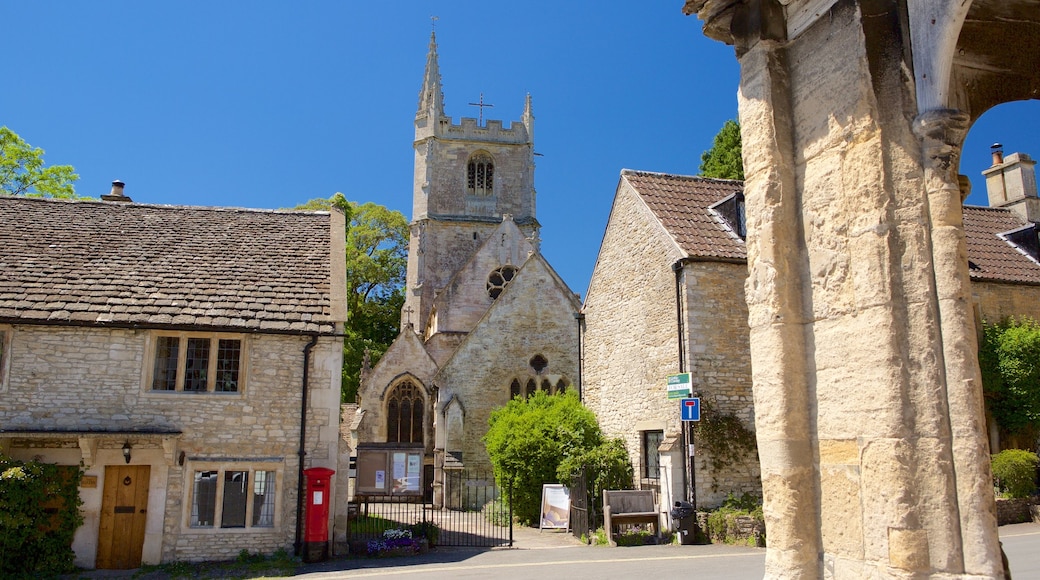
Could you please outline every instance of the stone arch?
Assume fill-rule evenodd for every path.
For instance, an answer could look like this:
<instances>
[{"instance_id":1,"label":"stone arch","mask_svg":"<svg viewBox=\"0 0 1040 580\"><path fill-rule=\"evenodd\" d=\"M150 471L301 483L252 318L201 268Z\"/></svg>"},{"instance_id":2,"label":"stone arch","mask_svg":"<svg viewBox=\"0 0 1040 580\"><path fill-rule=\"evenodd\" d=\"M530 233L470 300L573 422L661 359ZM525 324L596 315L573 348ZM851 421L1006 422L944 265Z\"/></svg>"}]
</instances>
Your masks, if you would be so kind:
<instances>
[{"instance_id":1,"label":"stone arch","mask_svg":"<svg viewBox=\"0 0 1040 580\"><path fill-rule=\"evenodd\" d=\"M384 401L392 389L398 384L406 380L409 380L415 383L422 391L427 400L432 396L432 392L429 387L426 386L425 383L412 373L406 371L395 376L389 381L380 394L379 401Z\"/></svg>"}]
</instances>

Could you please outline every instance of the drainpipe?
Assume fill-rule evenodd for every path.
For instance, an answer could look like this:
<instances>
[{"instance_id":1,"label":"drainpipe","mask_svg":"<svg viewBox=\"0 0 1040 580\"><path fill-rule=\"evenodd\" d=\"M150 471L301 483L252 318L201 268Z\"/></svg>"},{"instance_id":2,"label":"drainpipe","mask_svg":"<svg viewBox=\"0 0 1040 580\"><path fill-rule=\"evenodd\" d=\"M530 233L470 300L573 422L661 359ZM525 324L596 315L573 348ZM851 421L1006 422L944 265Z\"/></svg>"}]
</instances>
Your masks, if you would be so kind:
<instances>
[{"instance_id":1,"label":"drainpipe","mask_svg":"<svg viewBox=\"0 0 1040 580\"><path fill-rule=\"evenodd\" d=\"M304 461L306 453L305 439L306 433L309 363L311 350L317 343L319 335L315 334L310 336L310 341L303 347L303 367L301 393L301 412L300 427L298 479L298 490L296 524L294 548L294 555L299 556L302 551L302 536L304 504L305 500L304 487Z\"/></svg>"},{"instance_id":2,"label":"drainpipe","mask_svg":"<svg viewBox=\"0 0 1040 580\"><path fill-rule=\"evenodd\" d=\"M584 313L580 312L575 312L574 317L577 323L578 337L578 373L576 389L578 393L579 401L583 401L583 381L582 377L583 373L583 351L582 328L585 317Z\"/></svg>"},{"instance_id":3,"label":"drainpipe","mask_svg":"<svg viewBox=\"0 0 1040 580\"><path fill-rule=\"evenodd\" d=\"M686 372L685 361L685 337L682 301L681 282L684 265L691 260L685 258L680 258L673 263L671 267L675 275L675 299L677 318L678 365L680 374ZM681 421L682 445L683 487L695 510L697 505L695 480L695 463L691 459L689 449L694 437L693 429L689 427L686 421Z\"/></svg>"}]
</instances>

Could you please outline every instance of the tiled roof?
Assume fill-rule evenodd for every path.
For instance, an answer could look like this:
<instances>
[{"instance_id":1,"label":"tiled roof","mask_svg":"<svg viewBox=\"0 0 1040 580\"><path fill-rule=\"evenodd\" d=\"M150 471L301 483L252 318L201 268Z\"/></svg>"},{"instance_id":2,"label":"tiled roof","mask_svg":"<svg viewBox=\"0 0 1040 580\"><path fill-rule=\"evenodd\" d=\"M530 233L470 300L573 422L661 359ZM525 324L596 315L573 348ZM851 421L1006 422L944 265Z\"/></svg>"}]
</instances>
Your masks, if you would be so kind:
<instances>
[{"instance_id":1,"label":"tiled roof","mask_svg":"<svg viewBox=\"0 0 1040 580\"><path fill-rule=\"evenodd\" d=\"M713 215L710 206L727 197L743 190L743 183L739 181L624 170L621 175L636 191L683 250L690 256L746 260L746 250L744 242L730 229L718 215Z\"/></svg>"},{"instance_id":2,"label":"tiled roof","mask_svg":"<svg viewBox=\"0 0 1040 580\"><path fill-rule=\"evenodd\" d=\"M299 212L36 199L0 196L0 322L195 327L218 330L332 333L330 215L324 212Z\"/></svg>"},{"instance_id":3,"label":"tiled roof","mask_svg":"<svg viewBox=\"0 0 1040 580\"><path fill-rule=\"evenodd\" d=\"M981 280L1018 283L1040 284L1040 265L997 234L1021 228L1028 223L1007 209L972 206L964 206L964 224L967 241L970 277L974 280Z\"/></svg>"},{"instance_id":4,"label":"tiled roof","mask_svg":"<svg viewBox=\"0 0 1040 580\"><path fill-rule=\"evenodd\" d=\"M621 175L634 189L684 251L692 257L746 259L746 250L743 242L708 207L743 189L743 182L698 177L625 170ZM964 206L964 220L971 279L1015 283L1040 284L1040 265L997 234L1021 228L1028 224L1008 209Z\"/></svg>"}]
</instances>

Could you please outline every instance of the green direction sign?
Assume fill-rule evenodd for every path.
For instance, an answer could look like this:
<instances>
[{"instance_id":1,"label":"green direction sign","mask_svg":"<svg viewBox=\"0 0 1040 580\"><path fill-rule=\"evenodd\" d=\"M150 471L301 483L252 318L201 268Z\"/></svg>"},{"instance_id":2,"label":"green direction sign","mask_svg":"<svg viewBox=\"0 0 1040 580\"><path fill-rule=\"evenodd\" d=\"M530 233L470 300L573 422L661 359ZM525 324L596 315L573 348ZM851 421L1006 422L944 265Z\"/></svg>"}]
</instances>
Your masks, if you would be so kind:
<instances>
[{"instance_id":1,"label":"green direction sign","mask_svg":"<svg viewBox=\"0 0 1040 580\"><path fill-rule=\"evenodd\" d=\"M678 399L687 398L692 395L692 381L690 373L682 373L668 376L667 387L668 399Z\"/></svg>"}]
</instances>

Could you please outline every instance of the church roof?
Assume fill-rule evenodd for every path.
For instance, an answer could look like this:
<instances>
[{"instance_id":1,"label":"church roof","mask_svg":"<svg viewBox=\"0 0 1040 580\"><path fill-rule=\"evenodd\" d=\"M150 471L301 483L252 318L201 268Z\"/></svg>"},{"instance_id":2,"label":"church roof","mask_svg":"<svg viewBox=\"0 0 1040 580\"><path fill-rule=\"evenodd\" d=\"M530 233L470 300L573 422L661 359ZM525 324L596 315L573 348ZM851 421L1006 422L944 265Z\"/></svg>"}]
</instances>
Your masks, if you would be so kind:
<instances>
[{"instance_id":1,"label":"church roof","mask_svg":"<svg viewBox=\"0 0 1040 580\"><path fill-rule=\"evenodd\" d=\"M676 242L689 256L711 258L747 260L745 245L721 216L710 208L717 202L743 190L743 183L738 181L628 170L624 170L621 177L630 184ZM1040 262L1000 234L1023 229L1030 224L1008 209L973 206L964 206L964 222L971 278L975 280L1014 283L1040 284Z\"/></svg>"},{"instance_id":2,"label":"church roof","mask_svg":"<svg viewBox=\"0 0 1040 580\"><path fill-rule=\"evenodd\" d=\"M727 259L746 260L746 250L744 242L710 206L743 190L743 183L739 181L628 170L622 170L622 178L630 184L676 242L688 256Z\"/></svg>"},{"instance_id":3,"label":"church roof","mask_svg":"<svg viewBox=\"0 0 1040 580\"><path fill-rule=\"evenodd\" d=\"M1022 229L1030 224L1008 209L973 206L964 206L963 210L965 231L967 242L970 275L973 280L1036 284L1040 284L1040 263L1017 246L999 235L1004 233ZM1035 230L1032 234L1035 241L1036 235Z\"/></svg>"},{"instance_id":4,"label":"church roof","mask_svg":"<svg viewBox=\"0 0 1040 580\"><path fill-rule=\"evenodd\" d=\"M343 219L333 220L329 212L299 212L59 200L0 196L0 322L195 328L212 330L332 333L345 307L339 261L331 258L343 242L334 241L333 228L342 228Z\"/></svg>"}]
</instances>

